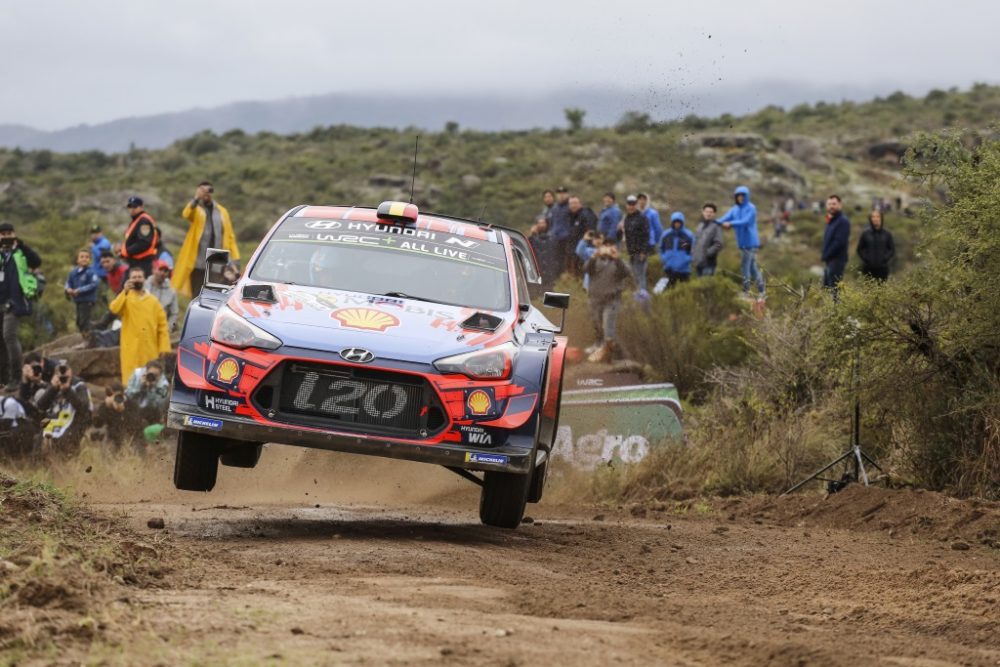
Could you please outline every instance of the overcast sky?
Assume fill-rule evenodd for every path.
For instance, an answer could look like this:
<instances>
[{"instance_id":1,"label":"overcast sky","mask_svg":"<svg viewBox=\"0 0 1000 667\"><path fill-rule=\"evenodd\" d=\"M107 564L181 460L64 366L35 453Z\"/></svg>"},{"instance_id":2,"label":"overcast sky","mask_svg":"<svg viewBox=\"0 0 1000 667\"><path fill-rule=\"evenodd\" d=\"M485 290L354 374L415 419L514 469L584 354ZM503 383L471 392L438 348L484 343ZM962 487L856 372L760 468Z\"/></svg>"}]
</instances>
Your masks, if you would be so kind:
<instances>
[{"instance_id":1,"label":"overcast sky","mask_svg":"<svg viewBox=\"0 0 1000 667\"><path fill-rule=\"evenodd\" d=\"M249 100L260 100L334 92L366 91L529 92L552 88L617 85L639 90L687 94L741 83L777 80L866 89L913 91L1000 80L1000 40L996 37L1000 3L983 1L849 0L636 1L535 0L303 1L172 0L160 2L125 0L0 0L0 123L21 123L44 129ZM749 100L748 111L768 101Z\"/></svg>"}]
</instances>

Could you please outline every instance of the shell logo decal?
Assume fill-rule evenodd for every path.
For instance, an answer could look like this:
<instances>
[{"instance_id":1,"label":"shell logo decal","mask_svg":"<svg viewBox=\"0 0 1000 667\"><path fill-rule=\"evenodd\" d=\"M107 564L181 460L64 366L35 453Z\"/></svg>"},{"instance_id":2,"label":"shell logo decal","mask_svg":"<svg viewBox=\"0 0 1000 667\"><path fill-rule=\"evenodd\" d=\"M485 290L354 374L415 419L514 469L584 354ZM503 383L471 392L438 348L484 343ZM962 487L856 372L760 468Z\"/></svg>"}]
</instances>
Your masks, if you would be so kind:
<instances>
[{"instance_id":1,"label":"shell logo decal","mask_svg":"<svg viewBox=\"0 0 1000 667\"><path fill-rule=\"evenodd\" d=\"M331 313L331 317L339 321L343 327L383 332L389 328L400 325L400 320L393 315L377 310L366 308L342 308Z\"/></svg>"},{"instance_id":2,"label":"shell logo decal","mask_svg":"<svg viewBox=\"0 0 1000 667\"><path fill-rule=\"evenodd\" d=\"M227 358L220 363L216 370L216 376L219 381L228 384L232 383L239 373L239 365L233 358Z\"/></svg>"},{"instance_id":3,"label":"shell logo decal","mask_svg":"<svg viewBox=\"0 0 1000 667\"><path fill-rule=\"evenodd\" d=\"M480 390L476 390L469 394L467 401L468 408L471 415L479 416L488 415L492 408L492 402L487 392Z\"/></svg>"}]
</instances>

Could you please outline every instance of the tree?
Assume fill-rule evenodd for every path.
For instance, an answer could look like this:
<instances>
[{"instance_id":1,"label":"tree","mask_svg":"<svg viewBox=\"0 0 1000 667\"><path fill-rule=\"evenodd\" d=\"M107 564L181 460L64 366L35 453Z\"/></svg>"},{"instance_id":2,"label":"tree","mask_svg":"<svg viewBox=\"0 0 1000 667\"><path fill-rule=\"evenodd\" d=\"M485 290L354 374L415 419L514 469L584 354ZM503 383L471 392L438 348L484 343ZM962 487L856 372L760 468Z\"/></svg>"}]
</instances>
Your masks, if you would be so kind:
<instances>
[{"instance_id":1,"label":"tree","mask_svg":"<svg viewBox=\"0 0 1000 667\"><path fill-rule=\"evenodd\" d=\"M586 114L586 110L574 107L564 109L564 113L568 124L570 132L575 132L582 129L584 118Z\"/></svg>"},{"instance_id":2,"label":"tree","mask_svg":"<svg viewBox=\"0 0 1000 667\"><path fill-rule=\"evenodd\" d=\"M636 111L627 111L622 116L617 123L615 127L617 131L621 133L636 132L642 132L650 129L653 124L649 114Z\"/></svg>"},{"instance_id":3,"label":"tree","mask_svg":"<svg viewBox=\"0 0 1000 667\"><path fill-rule=\"evenodd\" d=\"M452 135L457 134L460 128L459 123L455 121L447 121L445 124L444 129L447 134Z\"/></svg>"}]
</instances>

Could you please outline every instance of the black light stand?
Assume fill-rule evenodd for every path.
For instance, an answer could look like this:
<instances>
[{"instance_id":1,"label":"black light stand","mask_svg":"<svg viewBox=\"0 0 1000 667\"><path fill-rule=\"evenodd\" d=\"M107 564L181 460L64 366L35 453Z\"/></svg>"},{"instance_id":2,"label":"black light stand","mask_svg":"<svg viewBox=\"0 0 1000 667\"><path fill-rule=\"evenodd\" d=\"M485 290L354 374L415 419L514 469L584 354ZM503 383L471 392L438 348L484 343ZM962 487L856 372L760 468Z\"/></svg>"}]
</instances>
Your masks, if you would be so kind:
<instances>
[{"instance_id":1,"label":"black light stand","mask_svg":"<svg viewBox=\"0 0 1000 667\"><path fill-rule=\"evenodd\" d=\"M871 485L865 466L865 461L884 475L884 470L861 449L860 438L861 401L860 390L860 333L854 322L853 336L855 340L855 352L852 364L852 388L854 396L851 443L847 451L811 475L785 491L782 495L790 494L813 480L826 482L828 493L834 493L841 490L849 483L861 481L866 486ZM842 463L845 463L845 471L839 479L822 478L822 474Z\"/></svg>"}]
</instances>

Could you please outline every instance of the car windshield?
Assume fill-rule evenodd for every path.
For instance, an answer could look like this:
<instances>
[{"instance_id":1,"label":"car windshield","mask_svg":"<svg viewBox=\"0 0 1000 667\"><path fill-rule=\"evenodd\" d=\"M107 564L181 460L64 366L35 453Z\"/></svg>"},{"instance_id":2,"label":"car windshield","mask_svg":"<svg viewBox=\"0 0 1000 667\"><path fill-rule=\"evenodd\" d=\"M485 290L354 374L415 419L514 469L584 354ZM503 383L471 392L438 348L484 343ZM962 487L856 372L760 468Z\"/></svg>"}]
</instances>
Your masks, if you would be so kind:
<instances>
[{"instance_id":1,"label":"car windshield","mask_svg":"<svg viewBox=\"0 0 1000 667\"><path fill-rule=\"evenodd\" d=\"M487 310L502 311L510 307L510 286L503 245L489 241L478 241L439 232L419 231L420 236L404 236L395 228L380 224L358 223L340 223L345 229L316 227L322 223L332 226L340 221L307 221L292 219L283 224L268 243L249 275L253 280L283 283L417 299ZM363 233L347 227L364 225Z\"/></svg>"}]
</instances>

